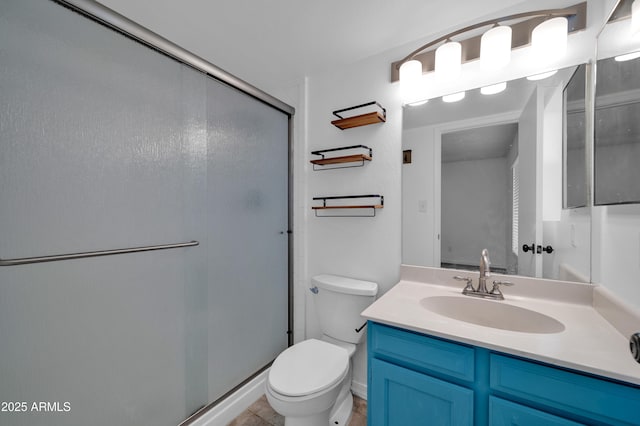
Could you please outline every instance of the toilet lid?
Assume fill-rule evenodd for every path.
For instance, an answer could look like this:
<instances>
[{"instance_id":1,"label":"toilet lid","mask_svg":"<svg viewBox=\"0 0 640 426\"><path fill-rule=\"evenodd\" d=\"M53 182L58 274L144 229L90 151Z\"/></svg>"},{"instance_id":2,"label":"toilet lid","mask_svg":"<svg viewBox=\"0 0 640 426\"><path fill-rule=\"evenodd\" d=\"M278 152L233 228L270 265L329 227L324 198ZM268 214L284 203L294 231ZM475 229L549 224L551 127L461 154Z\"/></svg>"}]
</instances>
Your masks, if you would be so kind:
<instances>
[{"instance_id":1,"label":"toilet lid","mask_svg":"<svg viewBox=\"0 0 640 426\"><path fill-rule=\"evenodd\" d=\"M277 357L270 369L268 379L272 389L285 396L301 396L319 392L332 386L343 379L347 373L349 365L349 355L345 349L320 340L309 339L289 347Z\"/></svg>"}]
</instances>

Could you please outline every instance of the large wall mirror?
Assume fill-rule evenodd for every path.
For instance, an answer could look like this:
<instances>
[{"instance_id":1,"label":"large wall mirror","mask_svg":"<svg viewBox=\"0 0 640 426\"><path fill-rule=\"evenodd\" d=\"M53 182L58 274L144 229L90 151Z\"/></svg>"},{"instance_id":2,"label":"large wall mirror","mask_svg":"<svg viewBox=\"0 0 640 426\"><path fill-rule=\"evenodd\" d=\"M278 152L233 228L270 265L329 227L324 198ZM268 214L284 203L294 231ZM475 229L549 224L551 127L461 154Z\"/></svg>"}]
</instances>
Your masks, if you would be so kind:
<instances>
[{"instance_id":1,"label":"large wall mirror","mask_svg":"<svg viewBox=\"0 0 640 426\"><path fill-rule=\"evenodd\" d=\"M545 80L533 82L522 79L509 82L505 92L490 96L481 96L477 89L467 91L464 99L452 104L435 98L421 106L405 107L403 113L403 150L411 150L411 163L403 165L402 259L405 264L477 269L480 249L488 247L495 270L521 275L603 284L631 305L640 308L640 96L640 57L620 56L640 52L640 34L631 35L631 0L606 1L612 11L597 40L595 64L587 65L586 94L583 101L583 67L570 67ZM535 248L536 254L522 250L525 246ZM552 253L541 250L552 246Z\"/></svg>"},{"instance_id":2,"label":"large wall mirror","mask_svg":"<svg viewBox=\"0 0 640 426\"><path fill-rule=\"evenodd\" d=\"M593 281L604 284L633 305L640 308L640 184L640 56L640 33L632 34L630 14L632 1L621 0L598 38L598 58L596 66L594 162L594 227L594 256Z\"/></svg>"},{"instance_id":3,"label":"large wall mirror","mask_svg":"<svg viewBox=\"0 0 640 426\"><path fill-rule=\"evenodd\" d=\"M403 112L403 150L411 151L411 163L403 164L403 264L477 270L482 248L489 250L493 272L585 282L590 282L590 208L586 206L585 102L585 64L560 70L554 75L542 80L520 79L508 82L506 91L491 95L482 95L478 89L468 90L463 100L447 103L442 97L419 106L406 106Z\"/></svg>"}]
</instances>

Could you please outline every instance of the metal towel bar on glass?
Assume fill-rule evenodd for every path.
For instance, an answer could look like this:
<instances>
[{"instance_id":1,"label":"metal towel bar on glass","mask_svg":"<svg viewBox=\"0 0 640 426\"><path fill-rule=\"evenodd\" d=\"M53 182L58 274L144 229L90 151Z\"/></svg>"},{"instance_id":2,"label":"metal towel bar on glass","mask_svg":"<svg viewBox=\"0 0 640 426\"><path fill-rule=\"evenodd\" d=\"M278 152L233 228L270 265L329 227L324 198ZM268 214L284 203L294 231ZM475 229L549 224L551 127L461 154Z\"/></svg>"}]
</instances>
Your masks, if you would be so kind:
<instances>
[{"instance_id":1,"label":"metal towel bar on glass","mask_svg":"<svg viewBox=\"0 0 640 426\"><path fill-rule=\"evenodd\" d=\"M119 249L66 254L35 257L8 259L0 259L0 266L9 266L58 261L104 256L131 253L168 249L181 248L200 245L198 241L192 241L181 243L138 247Z\"/></svg>"}]
</instances>

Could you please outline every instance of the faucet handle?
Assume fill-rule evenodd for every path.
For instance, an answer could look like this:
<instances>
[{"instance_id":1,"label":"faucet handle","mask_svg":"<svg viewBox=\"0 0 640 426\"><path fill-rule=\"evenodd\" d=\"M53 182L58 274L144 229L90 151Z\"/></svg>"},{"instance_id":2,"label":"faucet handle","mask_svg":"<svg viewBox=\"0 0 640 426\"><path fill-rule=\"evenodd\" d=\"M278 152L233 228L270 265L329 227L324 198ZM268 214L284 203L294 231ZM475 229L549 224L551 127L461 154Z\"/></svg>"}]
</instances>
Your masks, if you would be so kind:
<instances>
[{"instance_id":1,"label":"faucet handle","mask_svg":"<svg viewBox=\"0 0 640 426\"><path fill-rule=\"evenodd\" d=\"M492 294L502 296L502 292L501 292L499 287L502 285L507 286L513 286L514 284L513 282L507 281L503 281L495 280L497 281L493 281L493 286L492 290L488 293Z\"/></svg>"},{"instance_id":2,"label":"faucet handle","mask_svg":"<svg viewBox=\"0 0 640 426\"><path fill-rule=\"evenodd\" d=\"M472 278L468 277L457 276L453 276L453 277L455 280L464 281L466 282L466 285L463 291L473 291L474 289L472 283Z\"/></svg>"}]
</instances>

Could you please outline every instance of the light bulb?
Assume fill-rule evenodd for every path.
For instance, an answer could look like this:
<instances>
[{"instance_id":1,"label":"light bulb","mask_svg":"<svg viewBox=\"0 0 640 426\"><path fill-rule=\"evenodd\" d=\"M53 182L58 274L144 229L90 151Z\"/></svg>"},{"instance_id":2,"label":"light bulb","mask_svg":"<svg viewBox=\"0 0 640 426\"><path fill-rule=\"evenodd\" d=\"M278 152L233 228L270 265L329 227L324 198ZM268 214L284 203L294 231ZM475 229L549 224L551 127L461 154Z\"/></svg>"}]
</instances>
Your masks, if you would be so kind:
<instances>
[{"instance_id":1,"label":"light bulb","mask_svg":"<svg viewBox=\"0 0 640 426\"><path fill-rule=\"evenodd\" d=\"M622 62L632 60L637 58L640 57L640 51L636 51L636 52L629 53L621 55L615 57L614 60L618 62Z\"/></svg>"},{"instance_id":2,"label":"light bulb","mask_svg":"<svg viewBox=\"0 0 640 426\"><path fill-rule=\"evenodd\" d=\"M460 92L443 96L442 98L443 102L450 103L457 102L465 98L465 92L463 91L464 92Z\"/></svg>"},{"instance_id":3,"label":"light bulb","mask_svg":"<svg viewBox=\"0 0 640 426\"><path fill-rule=\"evenodd\" d=\"M480 55L480 62L483 69L488 70L497 70L505 67L511 60L512 29L508 26L496 26L483 34L481 38Z\"/></svg>"},{"instance_id":4,"label":"light bulb","mask_svg":"<svg viewBox=\"0 0 640 426\"><path fill-rule=\"evenodd\" d=\"M437 48L435 54L435 73L437 77L446 80L450 80L459 76L461 71L461 44L457 42L453 42L449 41Z\"/></svg>"},{"instance_id":5,"label":"light bulb","mask_svg":"<svg viewBox=\"0 0 640 426\"><path fill-rule=\"evenodd\" d=\"M562 58L566 52L568 35L568 22L566 17L556 17L541 23L533 29L531 37L531 45L534 56L539 61L552 62Z\"/></svg>"},{"instance_id":6,"label":"light bulb","mask_svg":"<svg viewBox=\"0 0 640 426\"><path fill-rule=\"evenodd\" d=\"M422 85L422 63L417 60L411 60L404 63L400 66L399 73L400 87L401 95L404 105L413 102L421 95Z\"/></svg>"}]
</instances>

